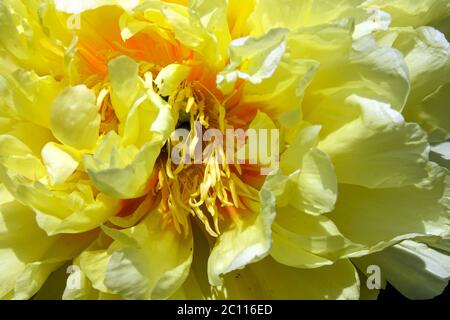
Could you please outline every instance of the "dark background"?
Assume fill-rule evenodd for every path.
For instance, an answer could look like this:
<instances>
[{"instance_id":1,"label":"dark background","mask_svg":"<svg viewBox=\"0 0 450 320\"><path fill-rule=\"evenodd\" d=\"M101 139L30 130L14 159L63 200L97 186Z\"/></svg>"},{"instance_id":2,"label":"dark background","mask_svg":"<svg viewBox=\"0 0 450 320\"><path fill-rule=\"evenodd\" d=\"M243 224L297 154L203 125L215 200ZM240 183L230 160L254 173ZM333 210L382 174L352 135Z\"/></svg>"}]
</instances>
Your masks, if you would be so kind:
<instances>
[{"instance_id":1,"label":"dark background","mask_svg":"<svg viewBox=\"0 0 450 320\"><path fill-rule=\"evenodd\" d=\"M381 301L407 301L408 299L401 294L395 288L388 284L386 288L386 290L380 290L380 295L379 293L378 300ZM446 290L439 296L432 300L444 302L445 301L450 301L450 286L447 286Z\"/></svg>"}]
</instances>

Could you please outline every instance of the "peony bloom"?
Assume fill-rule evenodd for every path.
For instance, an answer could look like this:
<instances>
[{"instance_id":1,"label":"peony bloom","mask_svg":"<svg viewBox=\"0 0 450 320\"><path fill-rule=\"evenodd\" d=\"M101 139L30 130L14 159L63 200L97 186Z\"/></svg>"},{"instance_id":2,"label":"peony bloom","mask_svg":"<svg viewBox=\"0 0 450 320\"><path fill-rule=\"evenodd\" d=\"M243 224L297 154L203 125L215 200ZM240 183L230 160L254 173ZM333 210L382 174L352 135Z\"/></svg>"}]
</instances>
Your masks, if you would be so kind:
<instances>
[{"instance_id":1,"label":"peony bloom","mask_svg":"<svg viewBox=\"0 0 450 320\"><path fill-rule=\"evenodd\" d=\"M448 140L450 136L450 48L449 43L450 3L446 0L341 0L337 1L259 0L141 0L1 0L0 13L0 299L48 298L91 299L362 299L375 298L387 281L410 299L427 299L441 294L450 277L450 189ZM234 158L225 163L227 147L201 136L209 128L225 135L228 129L277 130L279 152L275 166L259 159L242 163ZM210 151L207 160L193 163L188 161L197 148ZM173 137L182 129L190 138L181 144ZM246 141L242 142L247 161L254 158ZM373 271L380 270L380 284L372 285ZM174 149L183 155L178 163L173 162Z\"/></svg>"}]
</instances>

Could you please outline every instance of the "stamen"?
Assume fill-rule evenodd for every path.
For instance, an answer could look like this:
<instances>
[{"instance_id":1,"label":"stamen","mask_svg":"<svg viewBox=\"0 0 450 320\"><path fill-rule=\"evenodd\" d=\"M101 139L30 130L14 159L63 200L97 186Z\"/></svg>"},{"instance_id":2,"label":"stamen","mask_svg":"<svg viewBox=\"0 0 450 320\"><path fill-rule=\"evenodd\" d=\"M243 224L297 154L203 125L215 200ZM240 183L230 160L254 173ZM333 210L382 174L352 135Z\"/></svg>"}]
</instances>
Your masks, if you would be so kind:
<instances>
[{"instance_id":1,"label":"stamen","mask_svg":"<svg viewBox=\"0 0 450 320\"><path fill-rule=\"evenodd\" d=\"M162 196L161 212L166 220L166 227L172 226L180 233L186 233L189 229L189 216L193 216L203 223L206 231L213 237L218 237L220 233L220 222L223 218L221 208L229 208L229 212L237 213L243 211L238 209L246 209L240 197L241 190L246 194L254 195L230 168L226 161L226 154L223 146L215 141L202 144L203 156L207 154L208 158L200 162L192 161L187 163L186 159L195 160L196 151L202 138L198 129L198 122L205 129L216 128L225 133L227 126L225 108L209 90L199 83L182 83L178 91L167 99L178 119L177 128L183 128L189 130L189 141L180 148L180 163L174 164L170 156L172 147L171 140L166 145L166 152L158 162L159 170L159 178L158 189ZM237 171L242 172L239 165L235 159Z\"/></svg>"}]
</instances>

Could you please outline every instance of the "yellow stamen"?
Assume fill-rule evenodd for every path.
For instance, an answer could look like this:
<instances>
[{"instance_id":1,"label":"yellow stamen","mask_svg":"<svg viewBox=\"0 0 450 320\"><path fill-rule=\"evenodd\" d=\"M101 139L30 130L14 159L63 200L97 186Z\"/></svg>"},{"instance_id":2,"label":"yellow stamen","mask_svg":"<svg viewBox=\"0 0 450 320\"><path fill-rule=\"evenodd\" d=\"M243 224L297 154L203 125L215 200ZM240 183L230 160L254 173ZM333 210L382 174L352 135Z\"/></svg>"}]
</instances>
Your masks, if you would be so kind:
<instances>
[{"instance_id":1,"label":"yellow stamen","mask_svg":"<svg viewBox=\"0 0 450 320\"><path fill-rule=\"evenodd\" d=\"M217 238L220 234L221 208L232 208L236 213L238 208L246 209L237 193L243 189L245 193L253 193L244 188L245 184L230 170L223 145L215 141L207 143L203 141L202 150L208 150L208 158L199 163L195 163L195 152L202 140L196 124L200 123L205 130L210 127L219 129L224 135L227 127L224 105L219 102L212 93L200 84L194 83L189 86L184 82L177 92L168 98L168 102L172 107L175 114L179 114L179 123L185 123L186 114L189 114L190 136L189 142L180 148L181 163L175 165L170 157L172 148L171 141L167 143L166 152L162 155L159 164L159 182L158 189L162 194L162 200L161 211L166 220L166 225L172 224L177 231L185 234L189 228L189 215L195 217L204 224L206 231L212 236ZM191 162L186 163L186 156L192 158ZM239 172L241 168L236 164Z\"/></svg>"}]
</instances>

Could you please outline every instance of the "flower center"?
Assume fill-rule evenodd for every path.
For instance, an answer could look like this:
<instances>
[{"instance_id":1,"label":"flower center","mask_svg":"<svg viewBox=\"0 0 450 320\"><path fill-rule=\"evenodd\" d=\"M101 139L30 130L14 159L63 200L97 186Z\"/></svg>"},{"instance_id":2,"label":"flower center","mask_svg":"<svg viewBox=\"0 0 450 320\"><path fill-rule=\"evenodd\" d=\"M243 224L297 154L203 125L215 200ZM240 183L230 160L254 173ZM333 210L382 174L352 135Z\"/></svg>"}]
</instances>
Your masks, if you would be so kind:
<instances>
[{"instance_id":1,"label":"flower center","mask_svg":"<svg viewBox=\"0 0 450 320\"><path fill-rule=\"evenodd\" d=\"M168 98L168 102L178 114L177 130L183 129L187 135L185 141L172 140L168 142L157 163L159 181L157 187L162 196L160 210L168 223L172 223L178 232L187 232L189 225L189 215L198 218L204 225L207 232L212 236L216 237L220 234L219 223L223 210L228 207L243 208L236 189L237 184L242 183L233 170L235 166L227 164L225 151L222 143L214 140L204 141L201 136L207 129L215 129L224 134L227 126L224 107L210 91L198 82L188 83L183 84L178 92ZM173 160L174 147L179 155L179 162Z\"/></svg>"},{"instance_id":2,"label":"flower center","mask_svg":"<svg viewBox=\"0 0 450 320\"><path fill-rule=\"evenodd\" d=\"M225 106L206 86L199 81L184 81L175 93L168 97L162 97L171 107L177 121L176 132L180 130L185 131L186 137L183 141L173 138L169 140L163 148L156 162L153 176L149 188L149 195L155 200L156 208L163 218L166 226L172 226L181 234L187 234L190 228L190 216L194 217L204 225L205 229L211 236L216 237L220 235L220 221L224 218L224 214L242 212L246 210L245 198L239 196L241 190L246 188L242 173L248 171L242 168L237 160L232 159L232 164L227 157L224 140L204 139L204 134L212 129L220 133L222 137L226 137L226 130L232 126L227 122ZM112 105L108 84L100 81L94 77L85 81L97 94L97 106L102 119L101 123L100 134L104 135L111 131L118 131L119 121ZM154 75L158 74L162 69L148 63L141 63L139 69L140 77L151 79L155 78L145 76L150 73ZM178 161L174 161L173 154L179 154Z\"/></svg>"}]
</instances>

